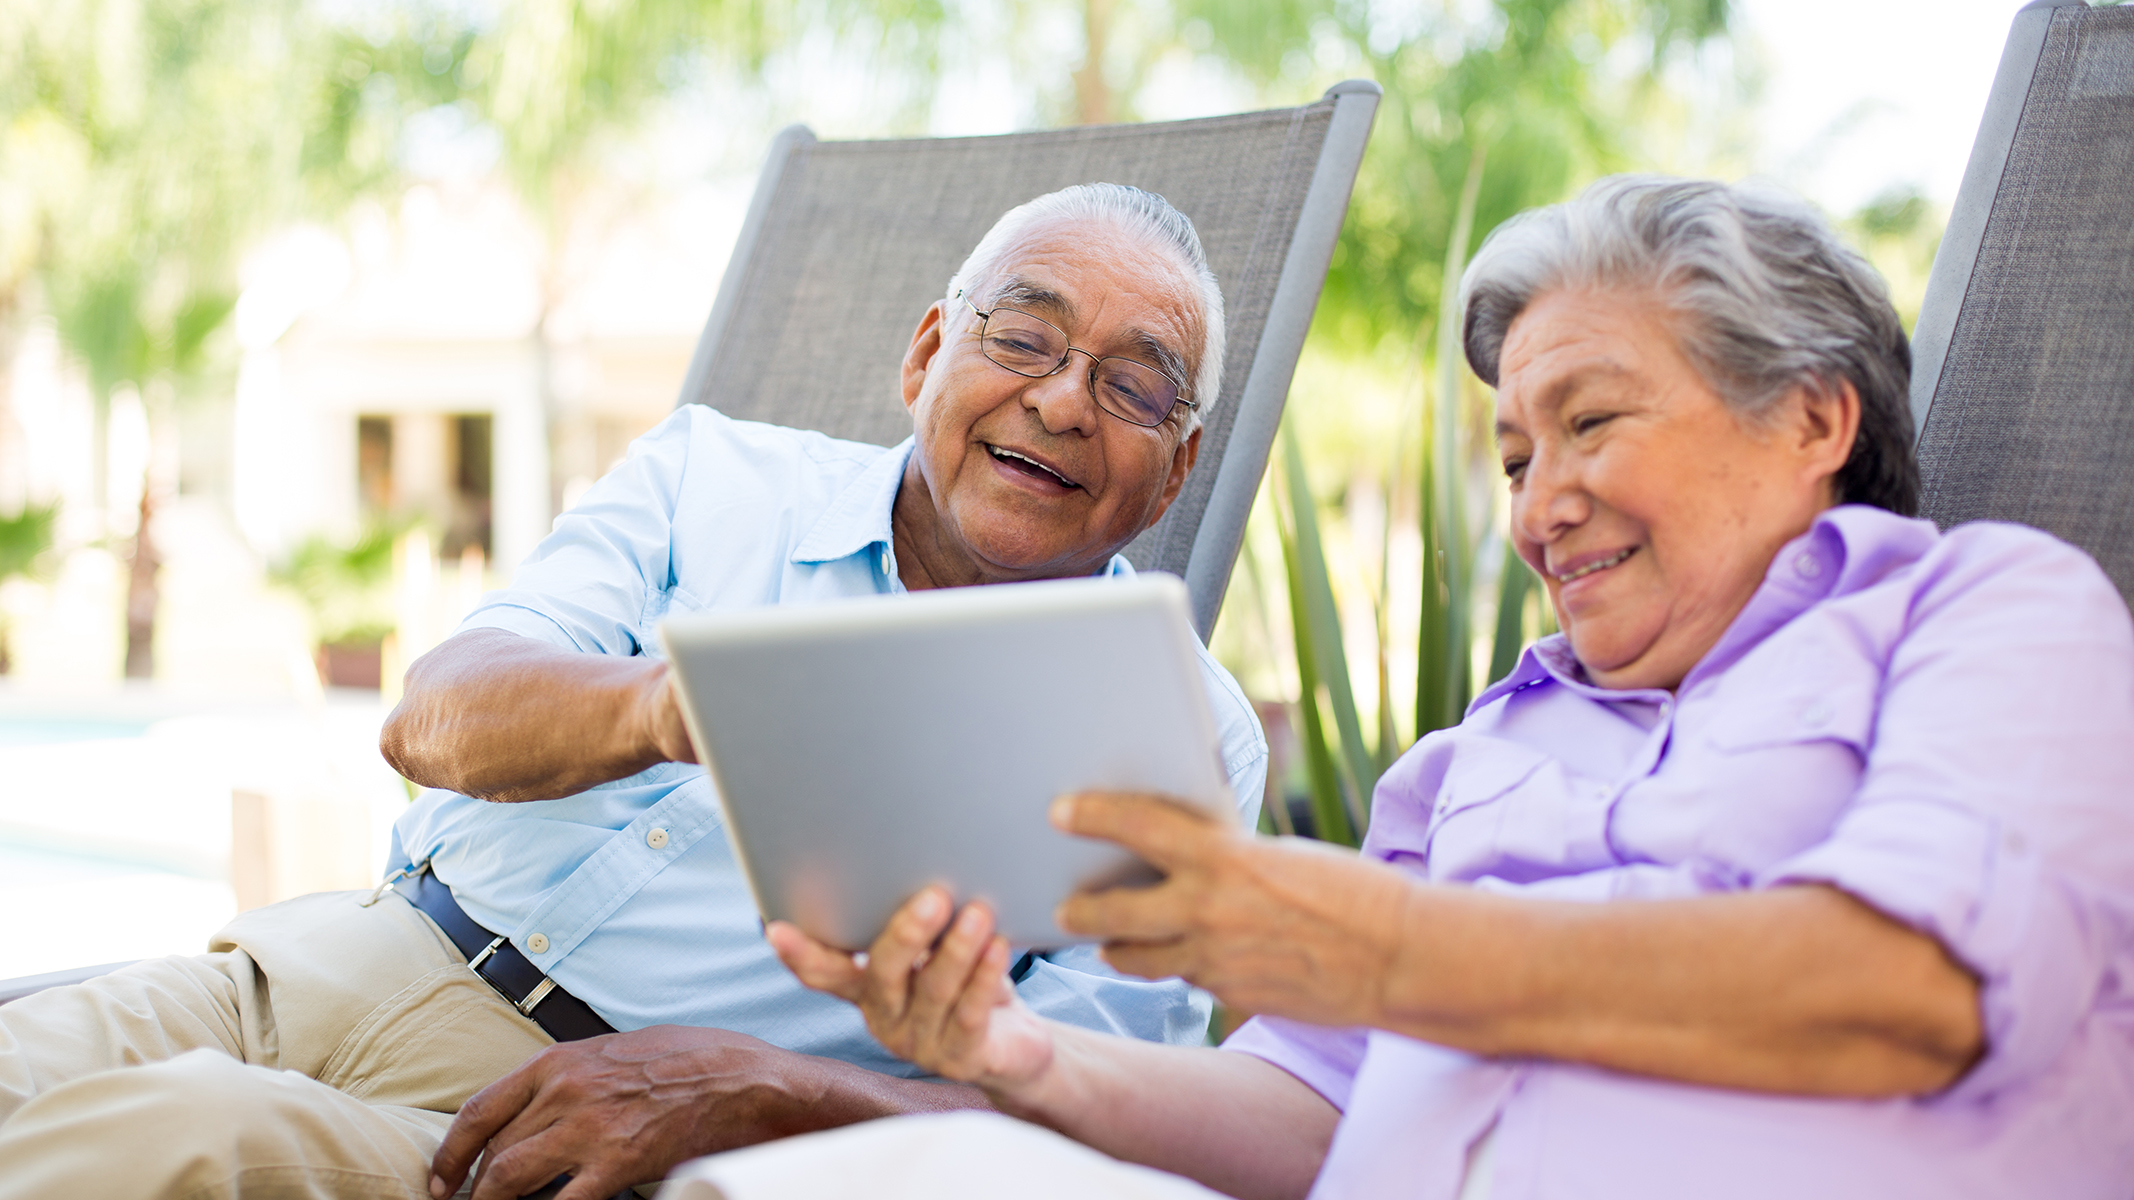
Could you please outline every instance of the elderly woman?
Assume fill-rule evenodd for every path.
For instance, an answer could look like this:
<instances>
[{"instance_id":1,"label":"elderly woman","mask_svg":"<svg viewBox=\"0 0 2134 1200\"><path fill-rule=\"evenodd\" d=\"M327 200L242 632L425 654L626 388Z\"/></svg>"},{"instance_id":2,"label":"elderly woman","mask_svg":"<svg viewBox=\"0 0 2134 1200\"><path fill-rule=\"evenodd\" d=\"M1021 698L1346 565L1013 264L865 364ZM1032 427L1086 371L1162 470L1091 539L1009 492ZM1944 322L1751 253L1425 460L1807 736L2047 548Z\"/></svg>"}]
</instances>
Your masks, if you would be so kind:
<instances>
[{"instance_id":1,"label":"elderly woman","mask_svg":"<svg viewBox=\"0 0 2134 1200\"><path fill-rule=\"evenodd\" d=\"M854 1000L887 1047L950 1078L978 1082L998 1107L1121 1158L1184 1175L1236 1196L1413 1197L2125 1197L2134 1163L2134 638L2122 599L2083 553L2025 527L1979 523L1943 533L1916 518L1905 337L1881 282L1817 217L1786 200L1719 184L1619 177L1500 228L1476 257L1462 286L1467 360L1497 391L1496 429L1518 552L1544 580L1562 628L1474 702L1461 726L1426 736L1381 781L1361 858L1296 841L1248 838L1150 797L1072 796L1054 810L1062 829L1131 846L1168 873L1161 886L1076 896L1062 924L1105 940L1108 961L1138 975L1181 975L1257 1017L1215 1051L1139 1044L1035 1019L1002 981L1008 955L983 908L921 893L864 958L838 954L778 925L772 942L806 982Z\"/></svg>"}]
</instances>

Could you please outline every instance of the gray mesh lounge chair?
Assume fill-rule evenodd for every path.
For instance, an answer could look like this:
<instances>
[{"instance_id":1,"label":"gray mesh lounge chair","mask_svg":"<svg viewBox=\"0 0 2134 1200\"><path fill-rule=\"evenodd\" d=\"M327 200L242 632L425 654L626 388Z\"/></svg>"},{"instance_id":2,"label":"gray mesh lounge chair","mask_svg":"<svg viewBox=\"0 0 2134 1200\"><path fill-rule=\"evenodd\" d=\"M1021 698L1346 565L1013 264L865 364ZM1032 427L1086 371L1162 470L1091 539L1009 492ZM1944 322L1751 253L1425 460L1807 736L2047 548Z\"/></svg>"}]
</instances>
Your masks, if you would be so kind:
<instances>
[{"instance_id":1,"label":"gray mesh lounge chair","mask_svg":"<svg viewBox=\"0 0 2134 1200\"><path fill-rule=\"evenodd\" d=\"M1127 553L1137 567L1172 571L1188 580L1198 627L1205 636L1221 603L1382 91L1374 82L1348 80L1304 107L1180 122L1086 128L991 137L870 142L819 142L805 127L790 127L777 137L677 403L707 403L732 416L816 429L841 437L892 445L911 432L894 373L916 323L973 244L1006 208L1063 186L1092 180L1129 183L1161 193L1194 220L1224 292L1229 342L1222 397L1207 412L1199 465L1164 520L1133 543ZM79 982L126 964L105 965L0 982L0 1005L48 987ZM829 362L811 351L807 331L834 327L852 352Z\"/></svg>"},{"instance_id":2,"label":"gray mesh lounge chair","mask_svg":"<svg viewBox=\"0 0 2134 1200\"><path fill-rule=\"evenodd\" d=\"M2029 523L2080 546L2097 558L2128 600L2134 603L2134 7L2089 8L2079 0L2038 0L2017 13L1915 329L1911 400L1925 489L1924 513L1942 526L1988 518Z\"/></svg>"},{"instance_id":3,"label":"gray mesh lounge chair","mask_svg":"<svg viewBox=\"0 0 2134 1200\"><path fill-rule=\"evenodd\" d=\"M1126 182L1161 194L1194 221L1224 293L1229 341L1222 396L1206 415L1200 462L1172 509L1125 552L1138 568L1170 571L1188 581L1198 630L1209 633L1226 588L1379 99L1377 84L1349 80L1305 107L1178 122L1084 128L993 137L871 142L818 142L805 127L788 128L776 141L678 402L707 404L731 416L810 428L861 441L892 445L911 433L893 371L926 305L938 298L962 258L1005 209L1060 187L1087 181ZM812 331L833 328L853 352L832 364L809 352Z\"/></svg>"}]
</instances>

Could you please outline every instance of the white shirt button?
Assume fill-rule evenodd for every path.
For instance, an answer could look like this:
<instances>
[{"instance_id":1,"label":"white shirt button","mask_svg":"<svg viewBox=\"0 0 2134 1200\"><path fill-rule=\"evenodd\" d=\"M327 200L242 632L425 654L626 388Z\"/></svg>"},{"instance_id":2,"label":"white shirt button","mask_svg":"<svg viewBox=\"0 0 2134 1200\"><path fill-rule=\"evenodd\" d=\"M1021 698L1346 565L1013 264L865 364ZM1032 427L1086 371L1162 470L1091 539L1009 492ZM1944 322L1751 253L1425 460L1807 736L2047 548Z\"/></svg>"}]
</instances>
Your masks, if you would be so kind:
<instances>
[{"instance_id":1,"label":"white shirt button","mask_svg":"<svg viewBox=\"0 0 2134 1200\"><path fill-rule=\"evenodd\" d=\"M669 834L665 828L654 827L646 834L646 844L651 848L656 850L664 848L668 844Z\"/></svg>"},{"instance_id":2,"label":"white shirt button","mask_svg":"<svg viewBox=\"0 0 2134 1200\"><path fill-rule=\"evenodd\" d=\"M1794 568L1799 575L1806 578L1814 578L1820 575L1822 571L1822 564L1813 554L1803 553L1794 560Z\"/></svg>"},{"instance_id":3,"label":"white shirt button","mask_svg":"<svg viewBox=\"0 0 2134 1200\"><path fill-rule=\"evenodd\" d=\"M530 935L525 943L527 951L534 954L544 953L549 949L550 941L545 934L537 932Z\"/></svg>"},{"instance_id":4,"label":"white shirt button","mask_svg":"<svg viewBox=\"0 0 2134 1200\"><path fill-rule=\"evenodd\" d=\"M1800 718L1803 724L1810 728L1819 728L1827 724L1835 714L1828 703L1819 700L1811 703L1801 711Z\"/></svg>"}]
</instances>

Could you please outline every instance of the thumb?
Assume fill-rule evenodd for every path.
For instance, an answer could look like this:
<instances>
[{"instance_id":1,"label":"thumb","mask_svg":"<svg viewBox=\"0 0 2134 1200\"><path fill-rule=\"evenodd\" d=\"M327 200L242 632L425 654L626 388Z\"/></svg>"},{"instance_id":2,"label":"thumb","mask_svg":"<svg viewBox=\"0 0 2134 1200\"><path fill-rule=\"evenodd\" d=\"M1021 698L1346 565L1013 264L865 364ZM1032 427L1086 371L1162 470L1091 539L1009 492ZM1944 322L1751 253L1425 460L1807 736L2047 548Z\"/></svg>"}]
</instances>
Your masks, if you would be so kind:
<instances>
[{"instance_id":1,"label":"thumb","mask_svg":"<svg viewBox=\"0 0 2134 1200\"><path fill-rule=\"evenodd\" d=\"M765 939L781 960L803 984L812 989L834 995L856 1004L863 996L865 973L852 954L820 943L786 921L772 921L765 928Z\"/></svg>"}]
</instances>

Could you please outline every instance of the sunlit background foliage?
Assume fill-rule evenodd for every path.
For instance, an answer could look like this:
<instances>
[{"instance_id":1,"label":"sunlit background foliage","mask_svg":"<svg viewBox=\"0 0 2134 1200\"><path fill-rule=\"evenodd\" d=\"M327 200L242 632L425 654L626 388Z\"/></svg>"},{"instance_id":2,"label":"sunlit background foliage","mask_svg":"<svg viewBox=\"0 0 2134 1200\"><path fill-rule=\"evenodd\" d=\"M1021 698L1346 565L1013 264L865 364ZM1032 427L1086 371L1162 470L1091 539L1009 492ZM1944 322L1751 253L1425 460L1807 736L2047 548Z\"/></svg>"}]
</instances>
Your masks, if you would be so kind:
<instances>
[{"instance_id":1,"label":"sunlit background foliage","mask_svg":"<svg viewBox=\"0 0 2134 1200\"><path fill-rule=\"evenodd\" d=\"M1218 95L1235 107L1303 103L1344 77L1377 79L1386 95L1214 647L1263 706L1280 758L1272 826L1353 841L1378 773L1421 733L1448 724L1551 620L1507 547L1484 390L1464 372L1444 318L1465 256L1500 220L1619 169L1740 174L1757 72L1732 38L1729 0L686 0L0 0L0 365L30 320L49 319L89 380L101 417L119 388L137 389L152 423L180 421L188 404L232 387L238 267L249 246L297 220L335 225L357 206L401 190L429 154L471 156L508 187L541 233L539 347L548 345L548 312L578 271L583 235L672 183L675 131L717 129L709 160L751 162L780 124L804 119L829 138L964 132L976 107L1026 127L1175 115L1185 94ZM309 541L279 572L329 625L375 624L382 551L374 538L348 546ZM1891 278L1910 320L1942 221L1917 194L1895 193L1842 220ZM158 561L147 518L172 482L152 474L129 530L128 674L151 671ZM51 539L51 515L0 513L26 567Z\"/></svg>"}]
</instances>

